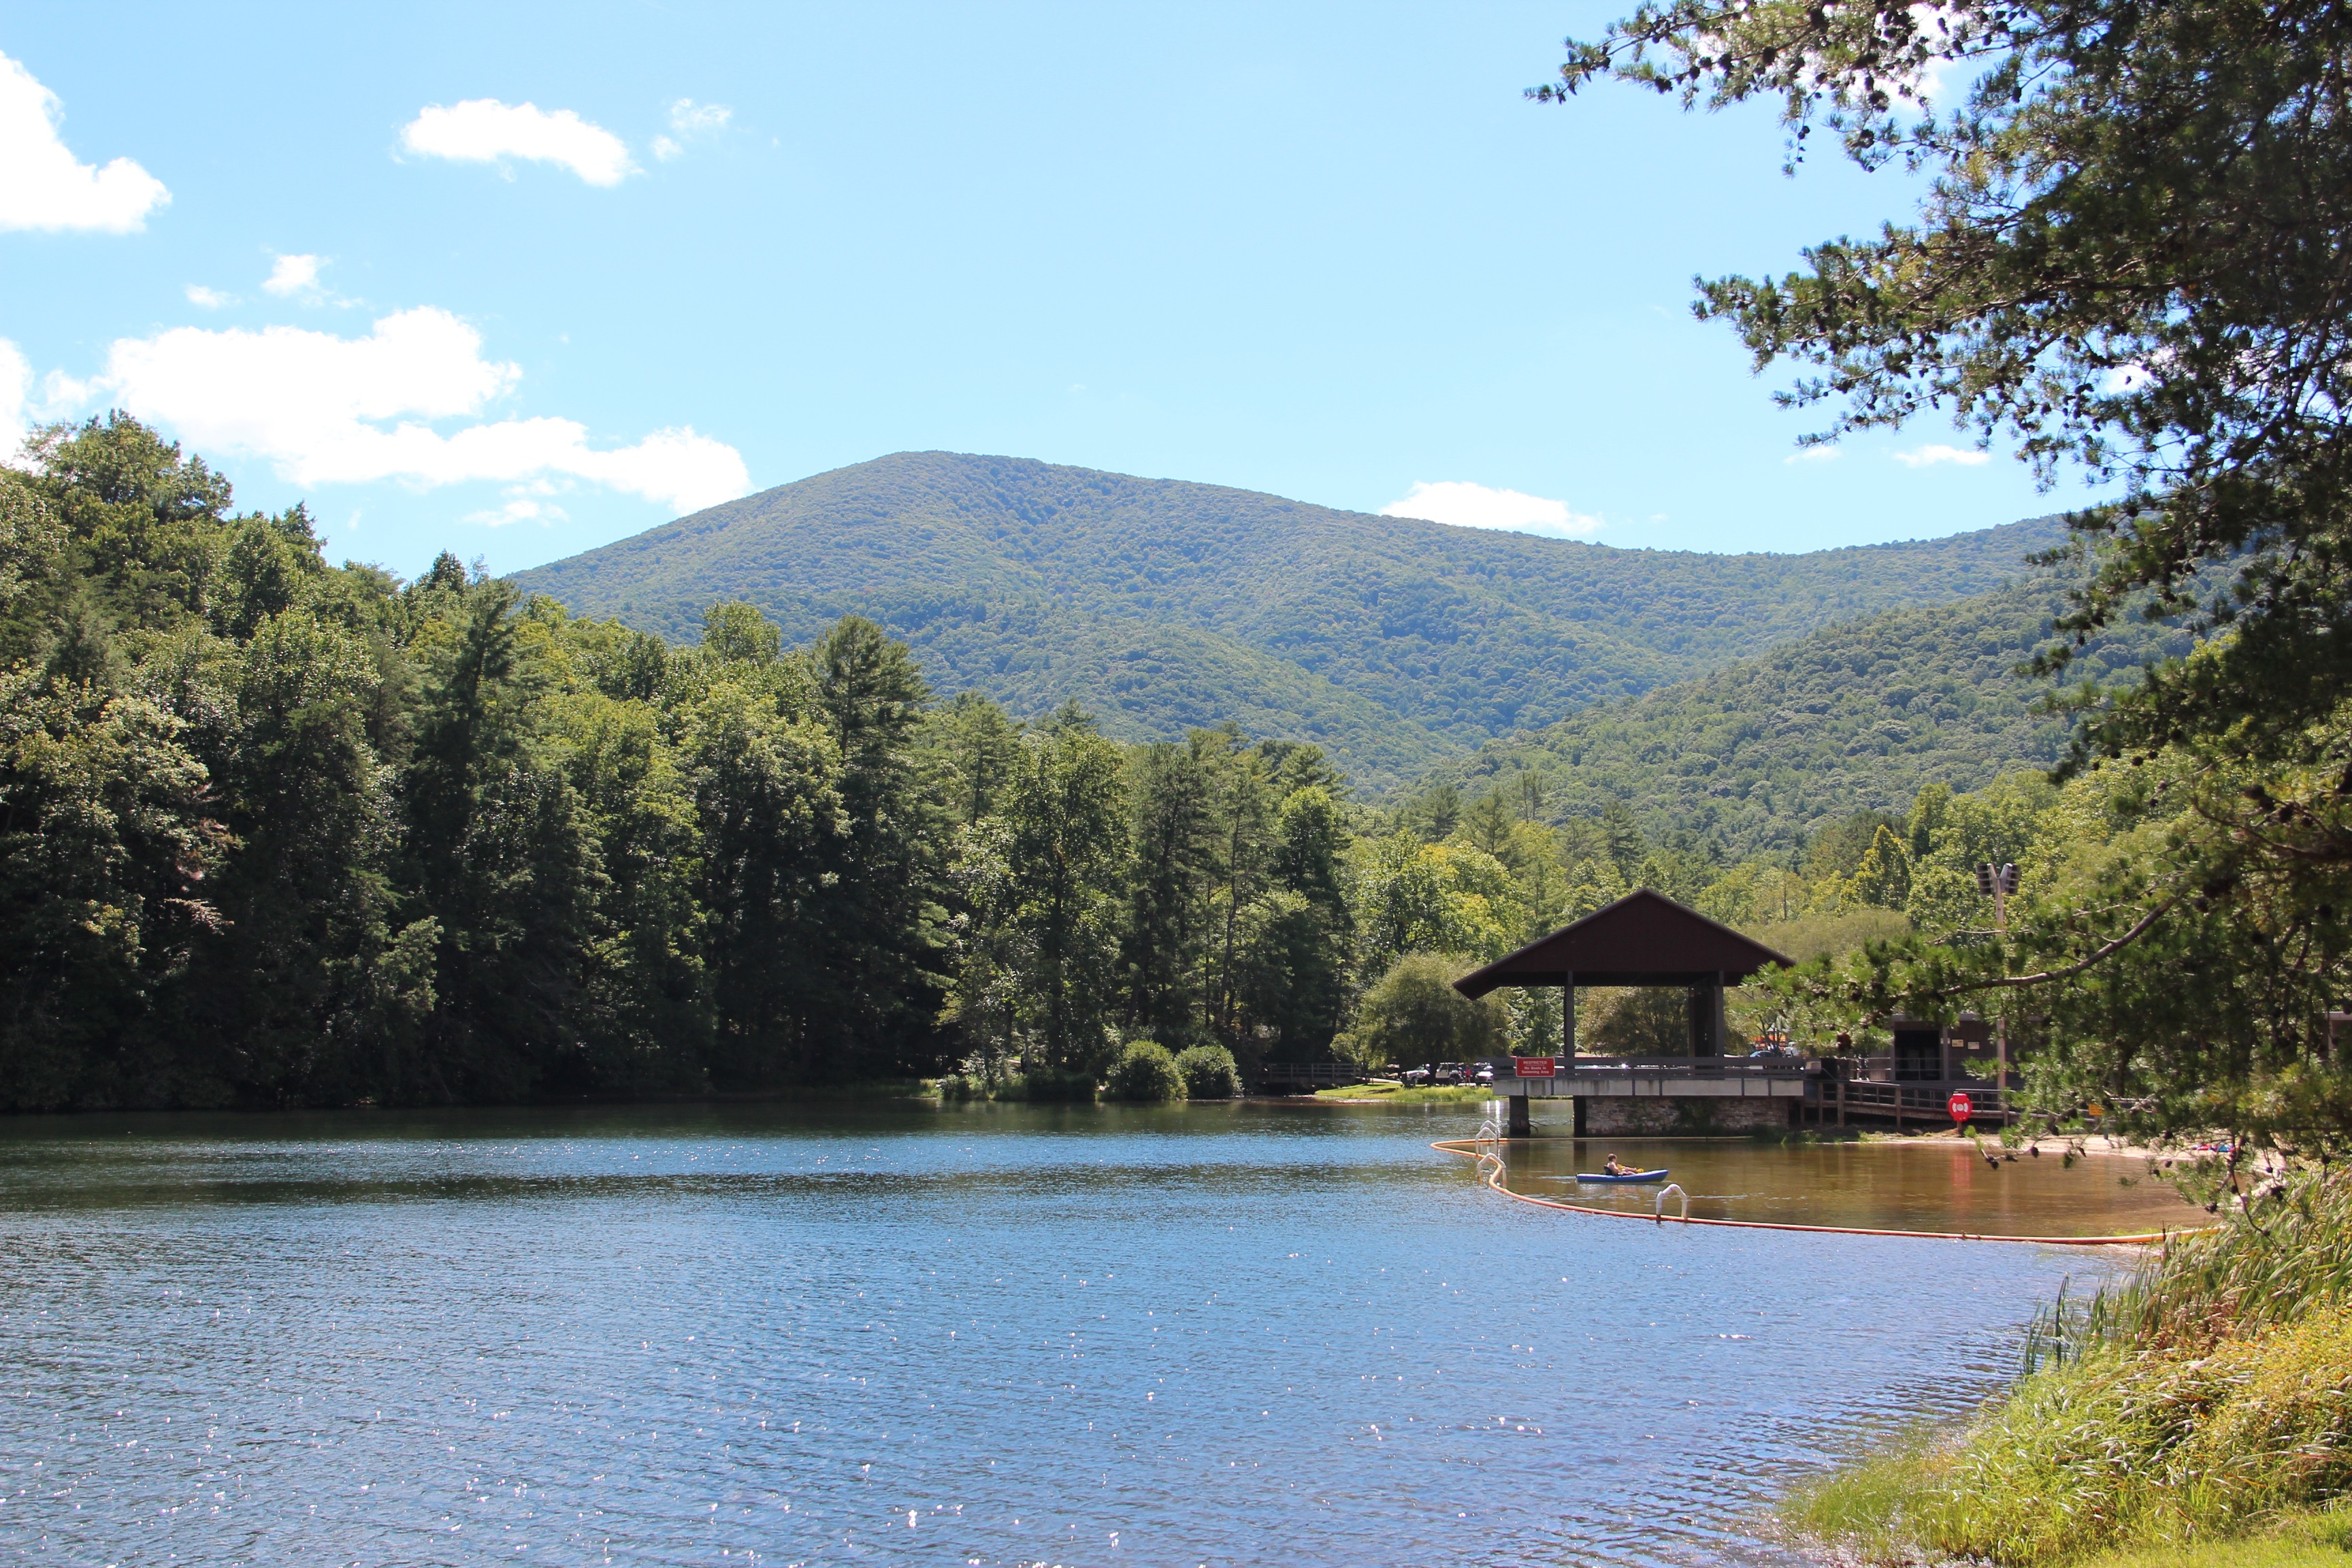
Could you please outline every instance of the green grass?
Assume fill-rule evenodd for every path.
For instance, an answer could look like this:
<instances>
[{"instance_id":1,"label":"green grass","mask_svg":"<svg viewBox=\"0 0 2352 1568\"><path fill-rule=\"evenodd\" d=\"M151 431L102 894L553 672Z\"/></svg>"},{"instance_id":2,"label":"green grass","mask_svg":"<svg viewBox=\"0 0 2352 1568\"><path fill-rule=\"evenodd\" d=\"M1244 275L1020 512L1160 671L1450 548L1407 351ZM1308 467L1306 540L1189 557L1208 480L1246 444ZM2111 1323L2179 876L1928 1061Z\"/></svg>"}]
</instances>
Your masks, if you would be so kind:
<instances>
[{"instance_id":1,"label":"green grass","mask_svg":"<svg viewBox=\"0 0 2352 1568\"><path fill-rule=\"evenodd\" d=\"M1839 1562L1895 1565L1937 1561L1945 1554L1888 1523L1928 1477L1928 1462L1916 1443L1906 1457L1879 1461L1863 1470L1845 1472L1811 1488L1783 1508L1783 1517L1817 1541L1833 1546ZM2070 1568L2346 1568L2352 1563L2352 1511L2335 1507L2325 1510L2295 1510L2275 1517L2252 1533L2131 1545L2073 1559Z\"/></svg>"},{"instance_id":2,"label":"green grass","mask_svg":"<svg viewBox=\"0 0 2352 1568\"><path fill-rule=\"evenodd\" d=\"M1480 1086L1462 1086L1408 1088L1391 1082L1382 1081L1315 1091L1314 1099L1353 1102L1377 1099L1381 1103L1410 1104L1475 1104L1495 1098L1492 1089Z\"/></svg>"},{"instance_id":3,"label":"green grass","mask_svg":"<svg viewBox=\"0 0 2352 1568\"><path fill-rule=\"evenodd\" d=\"M1962 1430L1882 1446L1878 1456L1796 1490L1782 1510L1791 1526L1866 1563L1963 1558L2027 1568L2088 1568L2088 1564L2351 1562L2352 1516L2332 1507L2352 1489L2352 1175L2307 1173L2219 1227L2179 1239L2125 1284L2076 1309L2060 1303L2044 1312L2027 1345L2028 1375Z\"/></svg>"},{"instance_id":4,"label":"green grass","mask_svg":"<svg viewBox=\"0 0 2352 1568\"><path fill-rule=\"evenodd\" d=\"M1833 1547L1840 1555L1866 1563L1901 1563L1917 1550L1909 1525L1910 1505L1932 1484L1931 1432L1922 1426L1897 1438L1869 1462L1848 1467L1797 1488L1781 1504L1781 1519L1804 1535Z\"/></svg>"},{"instance_id":5,"label":"green grass","mask_svg":"<svg viewBox=\"0 0 2352 1568\"><path fill-rule=\"evenodd\" d=\"M2283 1518L2259 1534L2223 1540L2125 1549L2089 1558L2081 1568L2344 1568L2352 1562L2352 1512L2333 1509L2319 1512L2300 1512Z\"/></svg>"}]
</instances>

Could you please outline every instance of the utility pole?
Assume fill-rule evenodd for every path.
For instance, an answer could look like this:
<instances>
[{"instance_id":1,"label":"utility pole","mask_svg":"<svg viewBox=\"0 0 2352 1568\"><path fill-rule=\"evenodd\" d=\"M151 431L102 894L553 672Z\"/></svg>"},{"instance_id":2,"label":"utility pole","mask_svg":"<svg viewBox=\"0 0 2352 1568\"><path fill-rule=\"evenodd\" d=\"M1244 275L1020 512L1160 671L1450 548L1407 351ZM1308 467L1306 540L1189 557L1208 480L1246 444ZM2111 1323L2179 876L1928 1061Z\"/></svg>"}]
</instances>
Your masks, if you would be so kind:
<instances>
[{"instance_id":1,"label":"utility pole","mask_svg":"<svg viewBox=\"0 0 2352 1568\"><path fill-rule=\"evenodd\" d=\"M1979 863L1975 869L1980 891L1993 898L1996 932L2005 946L2006 926L2006 899L2016 891L2019 884L2019 868L2013 863L2004 863L1997 867L1989 863ZM1995 1018L1998 1084L2000 1090L2004 1129L2011 1123L2007 1096L2010 1089L2005 1010Z\"/></svg>"}]
</instances>

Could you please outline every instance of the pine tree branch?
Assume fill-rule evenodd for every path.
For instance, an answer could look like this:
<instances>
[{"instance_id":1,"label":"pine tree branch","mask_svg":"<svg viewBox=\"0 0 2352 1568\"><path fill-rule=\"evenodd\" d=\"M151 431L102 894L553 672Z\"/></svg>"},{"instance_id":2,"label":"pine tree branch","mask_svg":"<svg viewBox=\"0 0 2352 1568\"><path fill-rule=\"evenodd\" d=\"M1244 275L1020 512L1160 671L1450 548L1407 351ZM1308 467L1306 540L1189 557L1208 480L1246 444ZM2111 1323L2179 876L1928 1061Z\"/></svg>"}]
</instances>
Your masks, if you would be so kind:
<instances>
[{"instance_id":1,"label":"pine tree branch","mask_svg":"<svg viewBox=\"0 0 2352 1568\"><path fill-rule=\"evenodd\" d=\"M2152 910L2126 931L2109 942L2081 961L2065 967L2022 975L2006 976L1941 988L1929 994L1938 999L1987 989L2021 987L2071 978L2093 967L2140 938L2190 893L2190 889L2184 888Z\"/></svg>"}]
</instances>

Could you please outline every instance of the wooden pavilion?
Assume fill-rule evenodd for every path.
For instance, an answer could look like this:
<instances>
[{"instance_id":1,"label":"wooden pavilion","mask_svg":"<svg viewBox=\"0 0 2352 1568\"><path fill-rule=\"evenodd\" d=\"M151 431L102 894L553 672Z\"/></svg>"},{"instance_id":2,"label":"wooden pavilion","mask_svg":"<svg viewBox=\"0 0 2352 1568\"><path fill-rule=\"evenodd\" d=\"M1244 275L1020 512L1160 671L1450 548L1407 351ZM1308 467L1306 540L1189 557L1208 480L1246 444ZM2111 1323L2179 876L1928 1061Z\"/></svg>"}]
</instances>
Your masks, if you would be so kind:
<instances>
[{"instance_id":1,"label":"wooden pavilion","mask_svg":"<svg viewBox=\"0 0 2352 1568\"><path fill-rule=\"evenodd\" d=\"M1688 1058L1721 1058L1727 1047L1723 990L1769 966L1790 964L1787 957L1650 889L1642 889L1454 982L1457 991L1475 999L1504 986L1559 986L1563 992L1561 1057L1577 1056L1575 990L1580 985L1682 988L1688 993ZM1512 1131L1522 1132L1528 1126L1527 1096L1509 1094Z\"/></svg>"},{"instance_id":2,"label":"wooden pavilion","mask_svg":"<svg viewBox=\"0 0 2352 1568\"><path fill-rule=\"evenodd\" d=\"M1504 986L1559 986L1564 991L1562 1056L1576 1055L1574 991L1578 985L1679 987L1690 991L1689 1056L1720 1057L1726 1048L1722 991L1769 966L1791 964L1790 959L1650 889L1642 889L1456 981L1455 989L1475 999Z\"/></svg>"}]
</instances>

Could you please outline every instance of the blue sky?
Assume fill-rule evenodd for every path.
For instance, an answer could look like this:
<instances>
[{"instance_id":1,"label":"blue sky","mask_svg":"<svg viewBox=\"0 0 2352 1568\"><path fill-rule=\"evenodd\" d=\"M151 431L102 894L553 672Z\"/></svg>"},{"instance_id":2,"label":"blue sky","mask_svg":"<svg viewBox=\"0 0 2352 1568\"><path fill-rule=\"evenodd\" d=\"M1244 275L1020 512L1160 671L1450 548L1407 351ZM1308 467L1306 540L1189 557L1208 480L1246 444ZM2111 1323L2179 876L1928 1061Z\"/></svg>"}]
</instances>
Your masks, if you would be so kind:
<instances>
[{"instance_id":1,"label":"blue sky","mask_svg":"<svg viewBox=\"0 0 2352 1568\"><path fill-rule=\"evenodd\" d=\"M2083 492L2041 493L2005 452L1982 460L1942 421L1792 461L1808 415L1778 411L1729 331L1689 319L1692 275L1784 268L1806 242L1866 230L1908 206L1906 178L1820 161L1789 181L1769 110L1700 116L1625 89L1546 109L1519 96L1614 12L1598 5L1110 7L553 5L15 8L0 26L0 422L21 424L127 405L216 460L253 506L309 500L331 552L414 573L442 547L512 570L639 531L688 508L903 448L975 450L1262 489L1335 506L1510 523L1636 547L1796 550L1944 533L2058 509Z\"/></svg>"}]
</instances>

